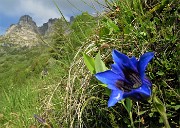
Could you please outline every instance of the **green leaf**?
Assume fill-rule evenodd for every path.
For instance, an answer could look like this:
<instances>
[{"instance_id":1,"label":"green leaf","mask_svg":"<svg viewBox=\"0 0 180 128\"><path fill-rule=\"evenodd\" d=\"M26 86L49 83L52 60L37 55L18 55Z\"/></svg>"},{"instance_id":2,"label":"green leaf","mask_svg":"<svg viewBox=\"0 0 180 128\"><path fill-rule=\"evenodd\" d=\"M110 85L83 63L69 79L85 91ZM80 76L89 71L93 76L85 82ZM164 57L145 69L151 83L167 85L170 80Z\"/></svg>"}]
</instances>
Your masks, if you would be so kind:
<instances>
[{"instance_id":1,"label":"green leaf","mask_svg":"<svg viewBox=\"0 0 180 128\"><path fill-rule=\"evenodd\" d=\"M147 112L147 110L145 111L140 111L138 114L138 116L142 115Z\"/></svg>"},{"instance_id":2,"label":"green leaf","mask_svg":"<svg viewBox=\"0 0 180 128\"><path fill-rule=\"evenodd\" d=\"M110 30L108 28L104 27L102 27L99 31L99 35L100 37L104 37L110 33Z\"/></svg>"},{"instance_id":3,"label":"green leaf","mask_svg":"<svg viewBox=\"0 0 180 128\"><path fill-rule=\"evenodd\" d=\"M126 103L126 108L129 114L131 112L132 106L132 100L128 98L125 99Z\"/></svg>"},{"instance_id":4,"label":"green leaf","mask_svg":"<svg viewBox=\"0 0 180 128\"><path fill-rule=\"evenodd\" d=\"M149 117L152 117L154 113L149 113L149 115L148 113Z\"/></svg>"},{"instance_id":5,"label":"green leaf","mask_svg":"<svg viewBox=\"0 0 180 128\"><path fill-rule=\"evenodd\" d=\"M153 99L152 97L153 101L153 104L154 108L158 111L161 116L161 118L162 118L166 128L170 128L170 127L167 116L166 112L166 108L164 104L162 102L156 95L156 92L157 86L154 90Z\"/></svg>"},{"instance_id":6,"label":"green leaf","mask_svg":"<svg viewBox=\"0 0 180 128\"><path fill-rule=\"evenodd\" d=\"M156 74L161 76L164 75L164 72L160 71L159 70Z\"/></svg>"},{"instance_id":7,"label":"green leaf","mask_svg":"<svg viewBox=\"0 0 180 128\"><path fill-rule=\"evenodd\" d=\"M100 53L99 51L95 58L95 69L96 73L106 71L107 69L107 68L104 63L101 59Z\"/></svg>"},{"instance_id":8,"label":"green leaf","mask_svg":"<svg viewBox=\"0 0 180 128\"><path fill-rule=\"evenodd\" d=\"M175 107L175 111L176 110L180 109L180 105L176 105Z\"/></svg>"},{"instance_id":9,"label":"green leaf","mask_svg":"<svg viewBox=\"0 0 180 128\"><path fill-rule=\"evenodd\" d=\"M107 87L107 85L105 84L98 84L101 85L103 87Z\"/></svg>"},{"instance_id":10,"label":"green leaf","mask_svg":"<svg viewBox=\"0 0 180 128\"><path fill-rule=\"evenodd\" d=\"M84 53L83 52L83 56L85 64L91 73L91 74L95 74L95 62L94 58L91 57Z\"/></svg>"},{"instance_id":11,"label":"green leaf","mask_svg":"<svg viewBox=\"0 0 180 128\"><path fill-rule=\"evenodd\" d=\"M163 123L163 118L161 116L159 119L159 123Z\"/></svg>"},{"instance_id":12,"label":"green leaf","mask_svg":"<svg viewBox=\"0 0 180 128\"><path fill-rule=\"evenodd\" d=\"M160 99L155 95L153 97L153 104L155 108L160 114L162 116L166 115L166 109L164 105Z\"/></svg>"},{"instance_id":13,"label":"green leaf","mask_svg":"<svg viewBox=\"0 0 180 128\"><path fill-rule=\"evenodd\" d=\"M111 92L112 91L108 88L105 88L105 95L106 95L110 96Z\"/></svg>"},{"instance_id":14,"label":"green leaf","mask_svg":"<svg viewBox=\"0 0 180 128\"><path fill-rule=\"evenodd\" d=\"M110 31L109 35L110 34L114 31L115 32L119 32L119 27L110 19L108 19L107 24L108 28L109 26Z\"/></svg>"}]
</instances>

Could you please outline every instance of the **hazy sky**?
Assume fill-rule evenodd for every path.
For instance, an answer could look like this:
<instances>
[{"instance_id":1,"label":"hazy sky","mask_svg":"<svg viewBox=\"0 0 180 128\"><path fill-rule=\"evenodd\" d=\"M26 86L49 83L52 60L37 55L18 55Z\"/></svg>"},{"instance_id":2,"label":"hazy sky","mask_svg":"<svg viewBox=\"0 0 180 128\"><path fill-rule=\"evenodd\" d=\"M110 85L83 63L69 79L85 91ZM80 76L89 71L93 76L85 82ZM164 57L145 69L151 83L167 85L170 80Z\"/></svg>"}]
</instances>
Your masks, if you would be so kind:
<instances>
[{"instance_id":1,"label":"hazy sky","mask_svg":"<svg viewBox=\"0 0 180 128\"><path fill-rule=\"evenodd\" d=\"M10 25L13 24L17 23L20 17L25 14L30 15L37 24L39 26L48 21L48 19L52 18L56 18L61 17L61 16L58 10L53 2L53 0L0 0L0 35L3 34ZM104 0L54 0L57 4L58 6L61 10L66 19L69 20L69 17L74 15L74 16L81 13L82 10L82 12L87 11L91 14L103 9L96 1L97 1L103 4ZM95 9L91 7L95 7L97 9Z\"/></svg>"}]
</instances>

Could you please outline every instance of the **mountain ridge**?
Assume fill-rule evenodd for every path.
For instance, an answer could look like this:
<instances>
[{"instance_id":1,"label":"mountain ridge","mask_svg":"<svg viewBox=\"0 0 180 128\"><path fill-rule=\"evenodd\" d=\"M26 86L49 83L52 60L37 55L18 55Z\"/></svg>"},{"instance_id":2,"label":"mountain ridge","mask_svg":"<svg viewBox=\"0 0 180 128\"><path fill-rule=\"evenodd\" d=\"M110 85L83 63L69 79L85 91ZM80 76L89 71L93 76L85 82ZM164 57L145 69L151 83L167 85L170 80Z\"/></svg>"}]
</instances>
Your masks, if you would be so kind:
<instances>
[{"instance_id":1,"label":"mountain ridge","mask_svg":"<svg viewBox=\"0 0 180 128\"><path fill-rule=\"evenodd\" d=\"M19 18L19 22L17 24L13 24L6 30L5 34L1 36L1 41L2 39L4 43L13 44L10 46L14 45L22 47L30 47L39 45L43 42L39 39L39 36L43 36L41 37L48 36L53 30L53 28L52 28L54 24L58 19L59 18L50 19L45 23L42 26L38 27L32 17L28 15L24 15Z\"/></svg>"}]
</instances>

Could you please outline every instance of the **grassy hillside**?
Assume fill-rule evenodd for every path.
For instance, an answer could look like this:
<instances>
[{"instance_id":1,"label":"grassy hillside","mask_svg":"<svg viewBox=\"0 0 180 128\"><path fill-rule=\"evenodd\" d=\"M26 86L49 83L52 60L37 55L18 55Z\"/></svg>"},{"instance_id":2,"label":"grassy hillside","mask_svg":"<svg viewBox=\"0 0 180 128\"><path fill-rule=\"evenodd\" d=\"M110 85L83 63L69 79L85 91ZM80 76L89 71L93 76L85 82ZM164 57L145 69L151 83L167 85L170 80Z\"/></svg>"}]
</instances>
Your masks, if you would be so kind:
<instances>
[{"instance_id":1,"label":"grassy hillside","mask_svg":"<svg viewBox=\"0 0 180 128\"><path fill-rule=\"evenodd\" d=\"M179 51L180 47L179 42L179 15L180 9L178 0L164 0L161 2L157 1L123 0L121 1L115 0L110 2L106 1L106 8L107 12L97 17L93 17L85 12L75 18L72 24L66 23L62 18L55 25L56 31L45 42L46 46L42 46L34 47L30 49L26 48L16 48L4 46L0 47L0 116L0 127L4 128L8 127L12 128L31 127L52 127L57 128L62 127L66 128L83 127L87 128L91 127L95 128L100 127L104 128L133 127L179 127L180 124L179 119L180 100L179 89L180 82L179 67ZM103 62L108 69L113 62L111 55L112 49L116 49L129 56L134 56L139 57L144 53L150 51L154 52L155 56L148 66L146 73L153 85L153 96L145 103L133 101L128 99L124 100L109 108L107 106L107 102L109 98L110 90L100 83L88 69L85 64L83 58L83 53L88 55L91 60L94 58L100 68ZM97 58L100 50L101 58Z\"/></svg>"}]
</instances>

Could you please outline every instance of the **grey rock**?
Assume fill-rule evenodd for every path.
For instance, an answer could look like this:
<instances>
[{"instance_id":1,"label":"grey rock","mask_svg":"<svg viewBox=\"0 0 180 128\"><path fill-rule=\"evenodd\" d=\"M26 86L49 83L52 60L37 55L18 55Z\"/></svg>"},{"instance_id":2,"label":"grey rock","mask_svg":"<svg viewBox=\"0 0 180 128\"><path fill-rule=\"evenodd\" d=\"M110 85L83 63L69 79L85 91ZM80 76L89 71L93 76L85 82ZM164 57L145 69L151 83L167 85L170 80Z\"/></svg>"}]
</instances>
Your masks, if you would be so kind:
<instances>
[{"instance_id":1,"label":"grey rock","mask_svg":"<svg viewBox=\"0 0 180 128\"><path fill-rule=\"evenodd\" d=\"M54 23L58 20L57 18L53 19L51 17L51 20L50 18L48 22L43 24L42 26L38 27L38 30L40 34L44 36L47 35L52 32Z\"/></svg>"},{"instance_id":2,"label":"grey rock","mask_svg":"<svg viewBox=\"0 0 180 128\"><path fill-rule=\"evenodd\" d=\"M41 39L40 41L39 36L44 36L51 32L52 31L52 27L56 20L58 19L49 19L49 21L48 22L43 24L43 26L39 27L36 24L33 20L29 15L23 15L25 16L21 16L18 23L16 24L12 24L7 30L5 34L4 36L3 34L3 39L7 41L5 42L11 43L15 45L18 45L22 47L29 47L36 46L41 44Z\"/></svg>"},{"instance_id":3,"label":"grey rock","mask_svg":"<svg viewBox=\"0 0 180 128\"><path fill-rule=\"evenodd\" d=\"M58 20L57 18L53 19L52 18L48 20L49 21L43 24L43 25L39 27L37 26L35 21L33 21L32 17L31 17L28 15L23 15L25 16L21 16L18 23L17 24L13 24L9 27L4 35L2 35L0 39L4 40L9 44L11 44L22 47L30 47L39 45L43 42L42 41L39 37L41 36L46 38L52 34L55 27L53 27L54 25ZM73 22L74 18L73 15L70 19L70 22ZM65 30L68 31L68 30L69 29ZM67 25L62 25L65 26ZM3 45L4 47L4 44Z\"/></svg>"}]
</instances>

